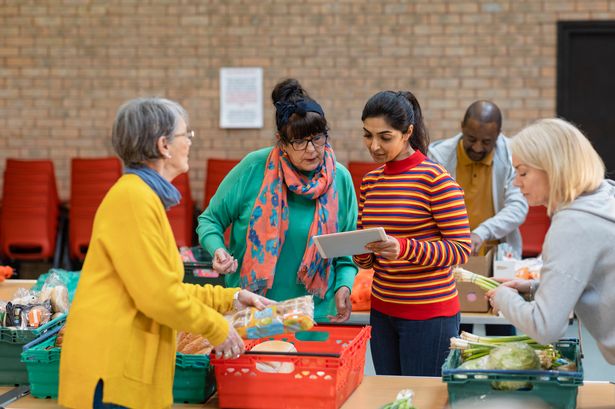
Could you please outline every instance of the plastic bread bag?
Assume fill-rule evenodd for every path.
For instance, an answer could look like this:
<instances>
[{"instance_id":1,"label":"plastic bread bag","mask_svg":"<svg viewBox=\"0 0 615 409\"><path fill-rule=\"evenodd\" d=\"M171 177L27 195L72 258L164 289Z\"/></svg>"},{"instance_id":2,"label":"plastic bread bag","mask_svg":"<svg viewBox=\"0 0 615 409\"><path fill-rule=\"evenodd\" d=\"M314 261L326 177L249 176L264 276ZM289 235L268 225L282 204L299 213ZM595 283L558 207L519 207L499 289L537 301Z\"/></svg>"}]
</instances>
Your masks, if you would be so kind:
<instances>
[{"instance_id":1,"label":"plastic bread bag","mask_svg":"<svg viewBox=\"0 0 615 409\"><path fill-rule=\"evenodd\" d=\"M19 304L20 305L27 305L36 304L38 299L38 292L30 290L23 288L18 288L15 293L11 301L13 305Z\"/></svg>"},{"instance_id":2,"label":"plastic bread bag","mask_svg":"<svg viewBox=\"0 0 615 409\"><path fill-rule=\"evenodd\" d=\"M64 313L68 312L69 307L69 303L68 292L67 287L63 285L59 285L52 288L50 300L51 300L52 311L55 313Z\"/></svg>"},{"instance_id":3,"label":"plastic bread bag","mask_svg":"<svg viewBox=\"0 0 615 409\"><path fill-rule=\"evenodd\" d=\"M287 300L271 305L260 311L253 307L240 310L228 318L231 324L237 331L240 336L245 339L255 339L285 333L307 330L314 326L314 305L312 296L308 295Z\"/></svg>"}]
</instances>

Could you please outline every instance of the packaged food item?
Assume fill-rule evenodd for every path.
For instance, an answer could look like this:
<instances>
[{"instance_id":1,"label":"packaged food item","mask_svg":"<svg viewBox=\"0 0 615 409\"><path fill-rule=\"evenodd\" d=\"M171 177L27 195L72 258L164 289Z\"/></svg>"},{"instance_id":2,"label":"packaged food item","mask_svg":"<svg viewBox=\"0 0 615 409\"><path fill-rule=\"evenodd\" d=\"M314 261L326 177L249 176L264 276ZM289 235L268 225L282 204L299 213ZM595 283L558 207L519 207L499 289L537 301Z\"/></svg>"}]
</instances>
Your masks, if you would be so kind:
<instances>
[{"instance_id":1,"label":"packaged food item","mask_svg":"<svg viewBox=\"0 0 615 409\"><path fill-rule=\"evenodd\" d=\"M195 355L200 354L207 355L212 351L213 347L208 340L200 335L183 332L178 332L177 337L177 345L176 349L179 353Z\"/></svg>"},{"instance_id":2,"label":"packaged food item","mask_svg":"<svg viewBox=\"0 0 615 409\"><path fill-rule=\"evenodd\" d=\"M256 345L250 350L253 351L261 352L288 353L296 353L297 351L296 347L291 343L277 340L271 340ZM294 372L295 366L292 362L266 361L260 360L255 364L258 371L272 373L289 373Z\"/></svg>"},{"instance_id":3,"label":"packaged food item","mask_svg":"<svg viewBox=\"0 0 615 409\"><path fill-rule=\"evenodd\" d=\"M314 305L312 295L298 297L271 305L260 311L253 307L244 309L237 312L228 319L241 337L245 339L256 339L268 336L289 332L295 332L301 330L308 330L314 326Z\"/></svg>"},{"instance_id":4,"label":"packaged food item","mask_svg":"<svg viewBox=\"0 0 615 409\"><path fill-rule=\"evenodd\" d=\"M57 313L53 313L52 317L51 315L51 320L53 320L63 315L63 313L59 312L55 312Z\"/></svg>"},{"instance_id":5,"label":"packaged food item","mask_svg":"<svg viewBox=\"0 0 615 409\"><path fill-rule=\"evenodd\" d=\"M64 313L68 312L69 304L68 295L68 291L66 287L62 285L59 285L52 288L51 294L50 298L52 307L54 312L59 312Z\"/></svg>"},{"instance_id":6,"label":"packaged food item","mask_svg":"<svg viewBox=\"0 0 615 409\"><path fill-rule=\"evenodd\" d=\"M0 300L0 326L4 326L4 319L6 311L6 304L8 304L4 301Z\"/></svg>"},{"instance_id":7,"label":"packaged food item","mask_svg":"<svg viewBox=\"0 0 615 409\"><path fill-rule=\"evenodd\" d=\"M24 306L19 304L15 304L12 302L8 302L6 306L6 312L4 320L4 326L7 327L25 328L25 324L23 323L22 316L22 311Z\"/></svg>"},{"instance_id":8,"label":"packaged food item","mask_svg":"<svg viewBox=\"0 0 615 409\"><path fill-rule=\"evenodd\" d=\"M35 291L28 290L24 288L18 288L15 293L12 300L13 305L25 305L36 304L38 300L38 293Z\"/></svg>"},{"instance_id":9,"label":"packaged food item","mask_svg":"<svg viewBox=\"0 0 615 409\"><path fill-rule=\"evenodd\" d=\"M37 328L42 325L46 323L50 320L51 314L48 308L43 305L35 305L31 307L27 310L27 326L33 328Z\"/></svg>"}]
</instances>

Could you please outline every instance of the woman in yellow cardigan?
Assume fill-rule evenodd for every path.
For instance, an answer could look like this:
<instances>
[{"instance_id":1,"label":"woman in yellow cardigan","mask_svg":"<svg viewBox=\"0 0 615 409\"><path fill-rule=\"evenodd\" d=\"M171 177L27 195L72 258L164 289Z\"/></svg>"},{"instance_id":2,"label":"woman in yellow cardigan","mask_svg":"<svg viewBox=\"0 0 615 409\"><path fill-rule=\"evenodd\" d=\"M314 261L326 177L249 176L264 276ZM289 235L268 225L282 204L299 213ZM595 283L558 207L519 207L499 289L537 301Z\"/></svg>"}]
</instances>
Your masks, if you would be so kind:
<instances>
[{"instance_id":1,"label":"woman in yellow cardigan","mask_svg":"<svg viewBox=\"0 0 615 409\"><path fill-rule=\"evenodd\" d=\"M188 114L178 103L161 98L143 98L129 101L119 108L112 131L113 148L126 165L125 173L108 192L96 213L90 244L76 293L66 325L60 367L59 403L70 408L110 407L157 408L171 407L176 345L176 329L203 335L215 346L216 353L231 358L244 352L243 341L221 314L230 311L233 306L254 306L261 309L272 301L244 290L182 283L183 267L165 209L178 203L181 197L170 181L188 170L188 155L194 134L188 127Z\"/></svg>"}]
</instances>

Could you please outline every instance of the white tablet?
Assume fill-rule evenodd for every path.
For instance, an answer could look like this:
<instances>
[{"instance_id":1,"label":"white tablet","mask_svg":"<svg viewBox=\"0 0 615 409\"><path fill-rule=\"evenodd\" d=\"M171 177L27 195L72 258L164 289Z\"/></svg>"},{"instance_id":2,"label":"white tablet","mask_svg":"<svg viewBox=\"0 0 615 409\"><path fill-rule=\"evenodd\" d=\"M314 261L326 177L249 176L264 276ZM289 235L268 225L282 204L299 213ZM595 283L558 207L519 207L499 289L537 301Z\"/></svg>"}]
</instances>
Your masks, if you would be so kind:
<instances>
[{"instance_id":1,"label":"white tablet","mask_svg":"<svg viewBox=\"0 0 615 409\"><path fill-rule=\"evenodd\" d=\"M386 240L386 234L384 228L383 227L373 228L314 236L313 238L319 252L323 258L332 258L342 256L349 256L357 254L371 253L364 247L369 243L377 241L382 241Z\"/></svg>"}]
</instances>

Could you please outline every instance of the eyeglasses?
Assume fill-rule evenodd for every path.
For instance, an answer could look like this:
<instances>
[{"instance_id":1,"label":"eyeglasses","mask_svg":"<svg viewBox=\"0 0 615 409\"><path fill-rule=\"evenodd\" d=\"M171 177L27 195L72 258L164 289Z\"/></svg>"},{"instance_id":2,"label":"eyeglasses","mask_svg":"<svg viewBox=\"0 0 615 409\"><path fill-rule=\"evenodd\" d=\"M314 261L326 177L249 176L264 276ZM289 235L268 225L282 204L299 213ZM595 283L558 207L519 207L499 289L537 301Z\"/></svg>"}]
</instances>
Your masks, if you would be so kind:
<instances>
[{"instance_id":1,"label":"eyeglasses","mask_svg":"<svg viewBox=\"0 0 615 409\"><path fill-rule=\"evenodd\" d=\"M298 139L290 140L290 144L295 151L302 151L307 149L309 143L311 142L315 149L321 148L326 144L328 136L327 133L321 133L314 136L310 138Z\"/></svg>"},{"instance_id":2,"label":"eyeglasses","mask_svg":"<svg viewBox=\"0 0 615 409\"><path fill-rule=\"evenodd\" d=\"M173 137L183 137L181 136L187 137L191 142L194 137L195 137L195 134L194 130L190 130L184 133L180 134L173 135L175 136Z\"/></svg>"}]
</instances>

